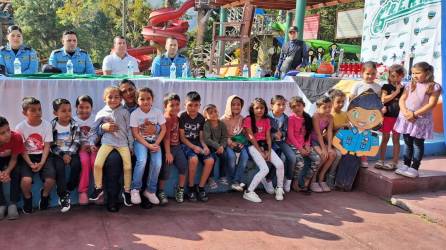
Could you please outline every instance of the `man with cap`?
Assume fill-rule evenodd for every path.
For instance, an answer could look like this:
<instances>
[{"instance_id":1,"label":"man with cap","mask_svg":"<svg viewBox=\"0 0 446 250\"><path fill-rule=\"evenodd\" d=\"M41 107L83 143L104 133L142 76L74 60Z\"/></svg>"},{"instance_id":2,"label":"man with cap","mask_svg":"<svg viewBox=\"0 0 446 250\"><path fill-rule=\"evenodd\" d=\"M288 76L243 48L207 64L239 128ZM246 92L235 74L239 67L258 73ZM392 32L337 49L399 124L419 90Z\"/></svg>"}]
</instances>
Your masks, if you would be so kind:
<instances>
[{"instance_id":1,"label":"man with cap","mask_svg":"<svg viewBox=\"0 0 446 250\"><path fill-rule=\"evenodd\" d=\"M77 34L73 31L64 31L62 38L63 47L59 49L52 51L49 60L49 65L50 65L58 69L63 73L66 73L67 71L66 65L69 60L71 60L73 67L73 72L76 74L95 74L95 70L92 63L91 59L89 55L86 51L81 49L77 47Z\"/></svg>"},{"instance_id":2,"label":"man with cap","mask_svg":"<svg viewBox=\"0 0 446 250\"><path fill-rule=\"evenodd\" d=\"M165 47L166 49L166 53L159 55L153 60L151 72L152 72L152 76L157 77L170 77L170 68L173 62L175 63L176 69L176 77L182 77L182 69L183 65L189 63L186 57L182 55L178 54L178 40L174 37L167 38ZM190 76L190 70L188 66L188 76Z\"/></svg>"},{"instance_id":3,"label":"man with cap","mask_svg":"<svg viewBox=\"0 0 446 250\"><path fill-rule=\"evenodd\" d=\"M308 64L308 50L306 46L304 41L298 39L298 29L296 26L292 26L289 30L288 37L289 35L289 41L283 45L278 64L276 70L276 75L282 74L283 75L287 73L288 71L295 70Z\"/></svg>"}]
</instances>

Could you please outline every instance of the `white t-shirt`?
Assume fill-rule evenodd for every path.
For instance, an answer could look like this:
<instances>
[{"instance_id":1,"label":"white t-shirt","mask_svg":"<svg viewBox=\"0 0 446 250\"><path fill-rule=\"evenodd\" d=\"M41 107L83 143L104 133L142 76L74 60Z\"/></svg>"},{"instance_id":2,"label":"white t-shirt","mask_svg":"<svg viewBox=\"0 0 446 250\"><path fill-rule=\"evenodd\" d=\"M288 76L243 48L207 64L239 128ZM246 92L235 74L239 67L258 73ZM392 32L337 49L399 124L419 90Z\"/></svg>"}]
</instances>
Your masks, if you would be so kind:
<instances>
[{"instance_id":1,"label":"white t-shirt","mask_svg":"<svg viewBox=\"0 0 446 250\"><path fill-rule=\"evenodd\" d=\"M83 120L76 116L74 119L77 123L79 125L80 131L80 137L81 145L88 145L89 143L89 139L92 134L91 131L92 126L93 128L94 121L94 117L96 117L92 114L87 120Z\"/></svg>"},{"instance_id":2,"label":"white t-shirt","mask_svg":"<svg viewBox=\"0 0 446 250\"><path fill-rule=\"evenodd\" d=\"M41 124L37 126L30 126L26 120L24 120L17 125L15 129L16 131L21 133L23 137L26 151L27 154L42 154L43 152L45 142L49 143L53 141L52 127L50 123L44 120L42 120Z\"/></svg>"},{"instance_id":3,"label":"white t-shirt","mask_svg":"<svg viewBox=\"0 0 446 250\"><path fill-rule=\"evenodd\" d=\"M159 109L152 107L148 113L143 112L140 108L138 108L133 112L132 113L130 117L130 127L138 128L146 122L146 121L151 123L155 125L161 125L167 123L163 114ZM157 135L147 135L143 137L149 141L153 142L157 140Z\"/></svg>"},{"instance_id":4,"label":"white t-shirt","mask_svg":"<svg viewBox=\"0 0 446 250\"><path fill-rule=\"evenodd\" d=\"M57 121L55 128L57 131L57 139L56 143L58 147L61 151L69 151L71 141L70 134L70 125L64 126L60 125Z\"/></svg>"},{"instance_id":5,"label":"white t-shirt","mask_svg":"<svg viewBox=\"0 0 446 250\"><path fill-rule=\"evenodd\" d=\"M354 85L351 91L351 95L358 96L364 92L369 89L372 89L379 97L381 94L381 85L377 83L371 83L371 84L361 81Z\"/></svg>"},{"instance_id":6,"label":"white t-shirt","mask_svg":"<svg viewBox=\"0 0 446 250\"><path fill-rule=\"evenodd\" d=\"M103 66L102 68L104 72L107 71L112 71L112 74L127 74L128 72L128 65L130 61L132 63L134 68L134 72L139 72L138 64L137 59L127 54L123 59L122 59L113 52L111 54L106 56L103 61Z\"/></svg>"}]
</instances>

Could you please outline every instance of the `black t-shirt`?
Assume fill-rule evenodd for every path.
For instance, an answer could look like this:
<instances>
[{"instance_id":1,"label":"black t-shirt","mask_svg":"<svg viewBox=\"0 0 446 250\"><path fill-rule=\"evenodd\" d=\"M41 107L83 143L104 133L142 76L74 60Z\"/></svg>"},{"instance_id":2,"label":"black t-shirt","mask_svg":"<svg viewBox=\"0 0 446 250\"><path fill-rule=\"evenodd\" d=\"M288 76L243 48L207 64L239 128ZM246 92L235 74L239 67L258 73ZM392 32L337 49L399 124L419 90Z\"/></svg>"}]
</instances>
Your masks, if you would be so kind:
<instances>
[{"instance_id":1,"label":"black t-shirt","mask_svg":"<svg viewBox=\"0 0 446 250\"><path fill-rule=\"evenodd\" d=\"M385 104L386 109L387 107L387 111L384 115L384 116L389 117L398 117L400 109L399 106L399 100L401 97L403 93L404 88L403 87L400 89L400 93L393 99ZM395 90L396 92L396 87L391 84L384 84L382 87L382 91L386 91L387 94L392 94Z\"/></svg>"},{"instance_id":2,"label":"black t-shirt","mask_svg":"<svg viewBox=\"0 0 446 250\"><path fill-rule=\"evenodd\" d=\"M15 55L17 55L17 54L19 50L20 49L12 49Z\"/></svg>"},{"instance_id":3,"label":"black t-shirt","mask_svg":"<svg viewBox=\"0 0 446 250\"><path fill-rule=\"evenodd\" d=\"M73 56L75 53L75 51L71 52L67 52L67 54L70 54L68 55Z\"/></svg>"},{"instance_id":4,"label":"black t-shirt","mask_svg":"<svg viewBox=\"0 0 446 250\"><path fill-rule=\"evenodd\" d=\"M186 138L193 144L199 146L201 146L200 141L199 134L200 136L200 131L202 131L204 126L205 120L204 116L202 114L198 113L198 115L193 119L186 113L188 112L184 112L180 115L179 120L179 127L180 129L184 129L185 135Z\"/></svg>"}]
</instances>

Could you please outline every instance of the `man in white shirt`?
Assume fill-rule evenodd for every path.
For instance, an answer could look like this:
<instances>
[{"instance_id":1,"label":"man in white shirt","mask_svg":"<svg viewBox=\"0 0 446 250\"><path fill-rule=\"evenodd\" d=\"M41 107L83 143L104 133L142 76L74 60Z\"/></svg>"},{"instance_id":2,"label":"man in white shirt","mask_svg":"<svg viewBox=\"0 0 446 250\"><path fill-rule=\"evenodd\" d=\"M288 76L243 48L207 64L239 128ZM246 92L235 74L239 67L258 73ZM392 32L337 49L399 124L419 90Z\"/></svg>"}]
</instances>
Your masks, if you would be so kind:
<instances>
[{"instance_id":1,"label":"man in white shirt","mask_svg":"<svg viewBox=\"0 0 446 250\"><path fill-rule=\"evenodd\" d=\"M125 38L121 36L116 36L114 39L114 44L112 52L104 58L102 67L104 75L121 74L128 74L128 68L130 62L133 69L134 74L139 74L138 62L135 57L130 56L127 52L127 46Z\"/></svg>"}]
</instances>

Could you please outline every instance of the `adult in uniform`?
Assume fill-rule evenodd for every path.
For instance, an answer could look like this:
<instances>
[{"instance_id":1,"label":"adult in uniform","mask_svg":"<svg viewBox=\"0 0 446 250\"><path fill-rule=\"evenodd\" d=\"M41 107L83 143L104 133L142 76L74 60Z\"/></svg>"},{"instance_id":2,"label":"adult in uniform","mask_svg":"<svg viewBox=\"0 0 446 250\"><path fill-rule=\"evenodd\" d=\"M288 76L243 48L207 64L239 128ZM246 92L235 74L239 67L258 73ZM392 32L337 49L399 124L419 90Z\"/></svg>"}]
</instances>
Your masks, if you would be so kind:
<instances>
[{"instance_id":1,"label":"adult in uniform","mask_svg":"<svg viewBox=\"0 0 446 250\"><path fill-rule=\"evenodd\" d=\"M296 26L292 26L289 30L289 42L283 45L279 60L277 66L275 74L277 75L281 73L283 75L287 73L288 71L295 70L308 64L308 50L306 45L304 41L298 39L298 29Z\"/></svg>"},{"instance_id":2,"label":"adult in uniform","mask_svg":"<svg viewBox=\"0 0 446 250\"><path fill-rule=\"evenodd\" d=\"M152 63L152 69L151 67L152 76L157 77L170 77L170 68L173 62L176 66L176 77L182 77L182 68L185 63L187 64L189 62L185 56L178 54L178 40L174 37L169 37L166 41L166 46L165 44L166 51L164 54L156 56ZM190 76L190 69L188 66L188 76Z\"/></svg>"},{"instance_id":3,"label":"adult in uniform","mask_svg":"<svg viewBox=\"0 0 446 250\"><path fill-rule=\"evenodd\" d=\"M14 74L14 62L17 57L20 61L21 65L21 74L32 74L37 73L39 61L35 50L23 44L23 36L22 31L19 26L16 25L8 26L7 35L8 44L0 48L0 63L5 69L5 73L9 75Z\"/></svg>"},{"instance_id":4,"label":"adult in uniform","mask_svg":"<svg viewBox=\"0 0 446 250\"><path fill-rule=\"evenodd\" d=\"M73 72L76 74L95 74L95 70L92 63L91 59L89 55L86 51L81 49L77 47L77 34L73 31L64 31L62 38L63 48L52 51L49 60L49 65L50 65L58 69L65 74L67 72L66 67L68 60L71 60L73 65Z\"/></svg>"}]
</instances>

